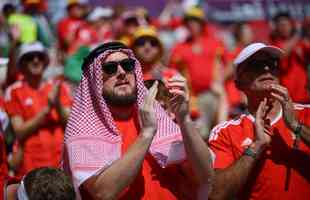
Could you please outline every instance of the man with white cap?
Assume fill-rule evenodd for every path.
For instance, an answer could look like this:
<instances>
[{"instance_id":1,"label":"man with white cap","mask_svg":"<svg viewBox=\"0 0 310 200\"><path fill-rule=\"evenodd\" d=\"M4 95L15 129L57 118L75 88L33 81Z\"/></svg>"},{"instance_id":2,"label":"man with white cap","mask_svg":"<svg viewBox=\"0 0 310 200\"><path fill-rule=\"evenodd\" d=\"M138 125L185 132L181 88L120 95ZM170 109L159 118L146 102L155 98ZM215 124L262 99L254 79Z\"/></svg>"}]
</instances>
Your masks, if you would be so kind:
<instances>
[{"instance_id":1,"label":"man with white cap","mask_svg":"<svg viewBox=\"0 0 310 200\"><path fill-rule=\"evenodd\" d=\"M17 61L18 70L22 72L23 77L8 87L5 93L5 107L11 120L12 126L16 136L15 149L18 151L22 149L23 153L20 165L17 169L15 175L21 177L32 169L45 166L58 167L61 155L61 148L63 141L64 125L69 114L71 103L71 98L69 89L62 81L56 80L50 80L46 81L42 79L43 73L47 66L49 61L47 52L41 43L37 42L35 43L25 44L21 45Z\"/></svg>"},{"instance_id":2,"label":"man with white cap","mask_svg":"<svg viewBox=\"0 0 310 200\"><path fill-rule=\"evenodd\" d=\"M255 43L249 45L241 51L234 62L236 69L236 78L235 82L238 89L242 91L246 94L248 101L248 108L249 114L241 116L237 119L230 120L216 126L212 131L209 140L209 144L213 154L213 163L215 170L215 176L213 188L209 198L212 199L229 199L236 196L240 199L263 200L267 200L283 199L287 200L296 199L302 200L309 199L310 193L310 147L310 131L309 127L310 123L310 106L306 105L294 104L289 95L286 88L279 84L279 61L284 52L281 49L260 43Z\"/></svg>"}]
</instances>

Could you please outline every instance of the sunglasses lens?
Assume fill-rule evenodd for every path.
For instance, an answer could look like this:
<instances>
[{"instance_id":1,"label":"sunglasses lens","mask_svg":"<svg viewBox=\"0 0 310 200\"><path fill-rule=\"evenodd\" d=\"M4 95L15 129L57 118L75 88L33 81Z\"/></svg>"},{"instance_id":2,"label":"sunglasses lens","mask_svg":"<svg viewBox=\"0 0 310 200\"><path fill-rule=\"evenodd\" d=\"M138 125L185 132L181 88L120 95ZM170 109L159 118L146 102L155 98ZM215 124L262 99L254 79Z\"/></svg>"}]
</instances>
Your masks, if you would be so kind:
<instances>
[{"instance_id":1,"label":"sunglasses lens","mask_svg":"<svg viewBox=\"0 0 310 200\"><path fill-rule=\"evenodd\" d=\"M146 40L141 38L139 39L134 43L138 46L144 46L146 41L144 41Z\"/></svg>"},{"instance_id":2,"label":"sunglasses lens","mask_svg":"<svg viewBox=\"0 0 310 200\"><path fill-rule=\"evenodd\" d=\"M159 44L158 40L157 40L153 38L141 38L139 39L134 43L138 46L143 46L147 43L149 43L152 47L156 47L160 45Z\"/></svg>"},{"instance_id":3,"label":"sunglasses lens","mask_svg":"<svg viewBox=\"0 0 310 200\"><path fill-rule=\"evenodd\" d=\"M37 58L42 61L42 60L46 59L45 58L44 54L38 53L29 53L28 55L24 55L26 56L24 57L26 61L32 61L36 58Z\"/></svg>"},{"instance_id":4,"label":"sunglasses lens","mask_svg":"<svg viewBox=\"0 0 310 200\"><path fill-rule=\"evenodd\" d=\"M117 71L118 67L118 63L114 62L106 62L108 63L104 63L102 66L103 71L107 74L110 75L115 74Z\"/></svg>"},{"instance_id":5,"label":"sunglasses lens","mask_svg":"<svg viewBox=\"0 0 310 200\"><path fill-rule=\"evenodd\" d=\"M253 67L251 69L257 73L261 73L261 72L265 71L265 67L268 66L269 70L273 72L279 71L278 70L278 64L276 60L269 59L267 60L254 60L248 64Z\"/></svg>"},{"instance_id":6,"label":"sunglasses lens","mask_svg":"<svg viewBox=\"0 0 310 200\"><path fill-rule=\"evenodd\" d=\"M155 39L151 39L150 42L151 46L155 47L159 46L158 41Z\"/></svg>"},{"instance_id":7,"label":"sunglasses lens","mask_svg":"<svg viewBox=\"0 0 310 200\"><path fill-rule=\"evenodd\" d=\"M133 59L125 59L120 62L120 63L122 67L126 72L130 72L134 70L135 66L135 60Z\"/></svg>"}]
</instances>

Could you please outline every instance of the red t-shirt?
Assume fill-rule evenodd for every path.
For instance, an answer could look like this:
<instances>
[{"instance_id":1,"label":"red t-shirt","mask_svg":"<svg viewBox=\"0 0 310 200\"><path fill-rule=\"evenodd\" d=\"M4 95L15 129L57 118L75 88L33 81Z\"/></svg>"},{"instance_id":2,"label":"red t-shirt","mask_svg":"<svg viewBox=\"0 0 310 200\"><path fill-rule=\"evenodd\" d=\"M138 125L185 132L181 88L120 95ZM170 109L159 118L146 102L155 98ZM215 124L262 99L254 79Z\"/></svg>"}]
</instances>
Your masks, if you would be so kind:
<instances>
[{"instance_id":1,"label":"red t-shirt","mask_svg":"<svg viewBox=\"0 0 310 200\"><path fill-rule=\"evenodd\" d=\"M45 166L58 167L61 159L61 152L63 141L64 128L59 115L55 108L52 108L44 123L25 140L24 149L23 161L17 173L17 176L21 176L36 168ZM7 89L5 97L6 109L10 117L17 116L21 116L24 121L28 121L38 114L48 103L48 94L50 93L55 82L53 81L48 81L42 84L42 86L38 89L31 88L25 81L18 81L12 85ZM69 88L66 84L62 83L60 89L60 100L61 104L67 107L70 107L72 103Z\"/></svg>"},{"instance_id":2,"label":"red t-shirt","mask_svg":"<svg viewBox=\"0 0 310 200\"><path fill-rule=\"evenodd\" d=\"M302 40L301 40L297 43L295 51L297 58L300 63L306 67L310 64L310 40L304 39Z\"/></svg>"},{"instance_id":3,"label":"red t-shirt","mask_svg":"<svg viewBox=\"0 0 310 200\"><path fill-rule=\"evenodd\" d=\"M69 39L73 39L76 37L76 33L79 28L83 26L86 22L84 20L67 17L61 20L60 21L57 26L57 30L60 48L67 51L70 46L68 45L72 45L74 43L72 40L72 44L67 44L68 36L73 37Z\"/></svg>"},{"instance_id":4,"label":"red t-shirt","mask_svg":"<svg viewBox=\"0 0 310 200\"><path fill-rule=\"evenodd\" d=\"M173 48L170 60L170 66L184 73L188 79L191 87L192 91L196 94L207 91L211 86L213 80L214 66L217 57L221 57L224 51L223 44L213 36L212 37L207 34L201 37L199 42L196 42L196 45L189 41L184 42L178 44Z\"/></svg>"},{"instance_id":5,"label":"red t-shirt","mask_svg":"<svg viewBox=\"0 0 310 200\"><path fill-rule=\"evenodd\" d=\"M134 181L122 194L120 199L129 200L178 200L184 200L195 199L195 194L192 189L193 187L190 182L182 171L180 166L176 165L168 167L164 169L160 167L148 152L143 162L142 168ZM137 137L139 132L137 116L135 113L134 116L129 120L124 121L116 120L116 124L122 135L122 150L123 154L127 151L129 147L133 144Z\"/></svg>"},{"instance_id":6,"label":"red t-shirt","mask_svg":"<svg viewBox=\"0 0 310 200\"><path fill-rule=\"evenodd\" d=\"M294 102L303 103L309 103L310 101L309 90L308 92L307 85L308 81L306 67L300 62L298 57L295 51L295 49L293 49L291 53L282 59L280 65L280 80L281 84L287 88ZM283 40L277 40L273 42L273 45L283 48L287 41Z\"/></svg>"},{"instance_id":7,"label":"red t-shirt","mask_svg":"<svg viewBox=\"0 0 310 200\"><path fill-rule=\"evenodd\" d=\"M305 145L302 141L299 145L299 150L292 150L293 141L292 134L285 124L281 112L275 120L271 123L272 127L272 141L271 146L267 148L265 152L252 171L244 188L239 192L238 199L265 200L290 200L294 199L303 200L309 199L310 193L310 184L309 180L310 174L310 148ZM220 169L227 168L235 162L241 157L247 146L251 144L254 139L254 117L251 115L243 115L238 119L225 122L215 127L212 131L209 140L209 146L214 156L214 169ZM306 125L310 126L310 105L306 105L295 104L295 110L299 120ZM289 175L288 170L291 174Z\"/></svg>"},{"instance_id":8,"label":"red t-shirt","mask_svg":"<svg viewBox=\"0 0 310 200\"><path fill-rule=\"evenodd\" d=\"M97 44L101 41L99 39L97 30L95 28L88 24L85 24L79 28L78 29L76 32L76 35L74 39L74 43L72 43L69 47L68 52L70 55L75 53L81 46L85 46L90 47L93 45Z\"/></svg>"}]
</instances>

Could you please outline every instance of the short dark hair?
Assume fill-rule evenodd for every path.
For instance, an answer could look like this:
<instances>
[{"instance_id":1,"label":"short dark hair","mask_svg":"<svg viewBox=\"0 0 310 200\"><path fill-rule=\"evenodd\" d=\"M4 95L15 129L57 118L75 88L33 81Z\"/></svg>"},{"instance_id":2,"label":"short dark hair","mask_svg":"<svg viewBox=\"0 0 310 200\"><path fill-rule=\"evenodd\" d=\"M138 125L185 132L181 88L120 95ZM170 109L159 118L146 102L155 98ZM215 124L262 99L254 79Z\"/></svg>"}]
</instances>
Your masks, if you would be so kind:
<instances>
[{"instance_id":1,"label":"short dark hair","mask_svg":"<svg viewBox=\"0 0 310 200\"><path fill-rule=\"evenodd\" d=\"M16 8L13 4L9 3L5 3L7 4L4 4L2 8L2 12L5 17L8 17L10 14L15 12Z\"/></svg>"},{"instance_id":2,"label":"short dark hair","mask_svg":"<svg viewBox=\"0 0 310 200\"><path fill-rule=\"evenodd\" d=\"M281 18L285 18L291 20L292 18L289 12L282 12L284 11L280 12L276 13L276 14L273 18L272 20L275 22L278 22Z\"/></svg>"},{"instance_id":3,"label":"short dark hair","mask_svg":"<svg viewBox=\"0 0 310 200\"><path fill-rule=\"evenodd\" d=\"M43 167L35 169L28 173L24 179L24 183L26 192L29 199L34 200L43 200L41 199L50 200L75 200L75 193L73 185L71 180L62 170L54 168L48 167Z\"/></svg>"}]
</instances>

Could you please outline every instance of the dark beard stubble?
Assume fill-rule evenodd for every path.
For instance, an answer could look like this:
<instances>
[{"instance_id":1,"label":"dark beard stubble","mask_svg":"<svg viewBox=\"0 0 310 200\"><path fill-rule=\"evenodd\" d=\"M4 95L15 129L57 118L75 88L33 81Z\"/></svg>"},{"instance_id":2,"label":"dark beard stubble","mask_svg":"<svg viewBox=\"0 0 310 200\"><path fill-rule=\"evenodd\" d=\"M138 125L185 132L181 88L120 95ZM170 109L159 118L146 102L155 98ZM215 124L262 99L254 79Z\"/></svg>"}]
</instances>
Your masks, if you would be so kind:
<instances>
[{"instance_id":1,"label":"dark beard stubble","mask_svg":"<svg viewBox=\"0 0 310 200\"><path fill-rule=\"evenodd\" d=\"M108 105L118 107L125 107L133 105L135 102L136 104L137 96L137 89L135 89L131 94L125 95L117 95L113 93L105 92L103 92L103 97Z\"/></svg>"}]
</instances>

